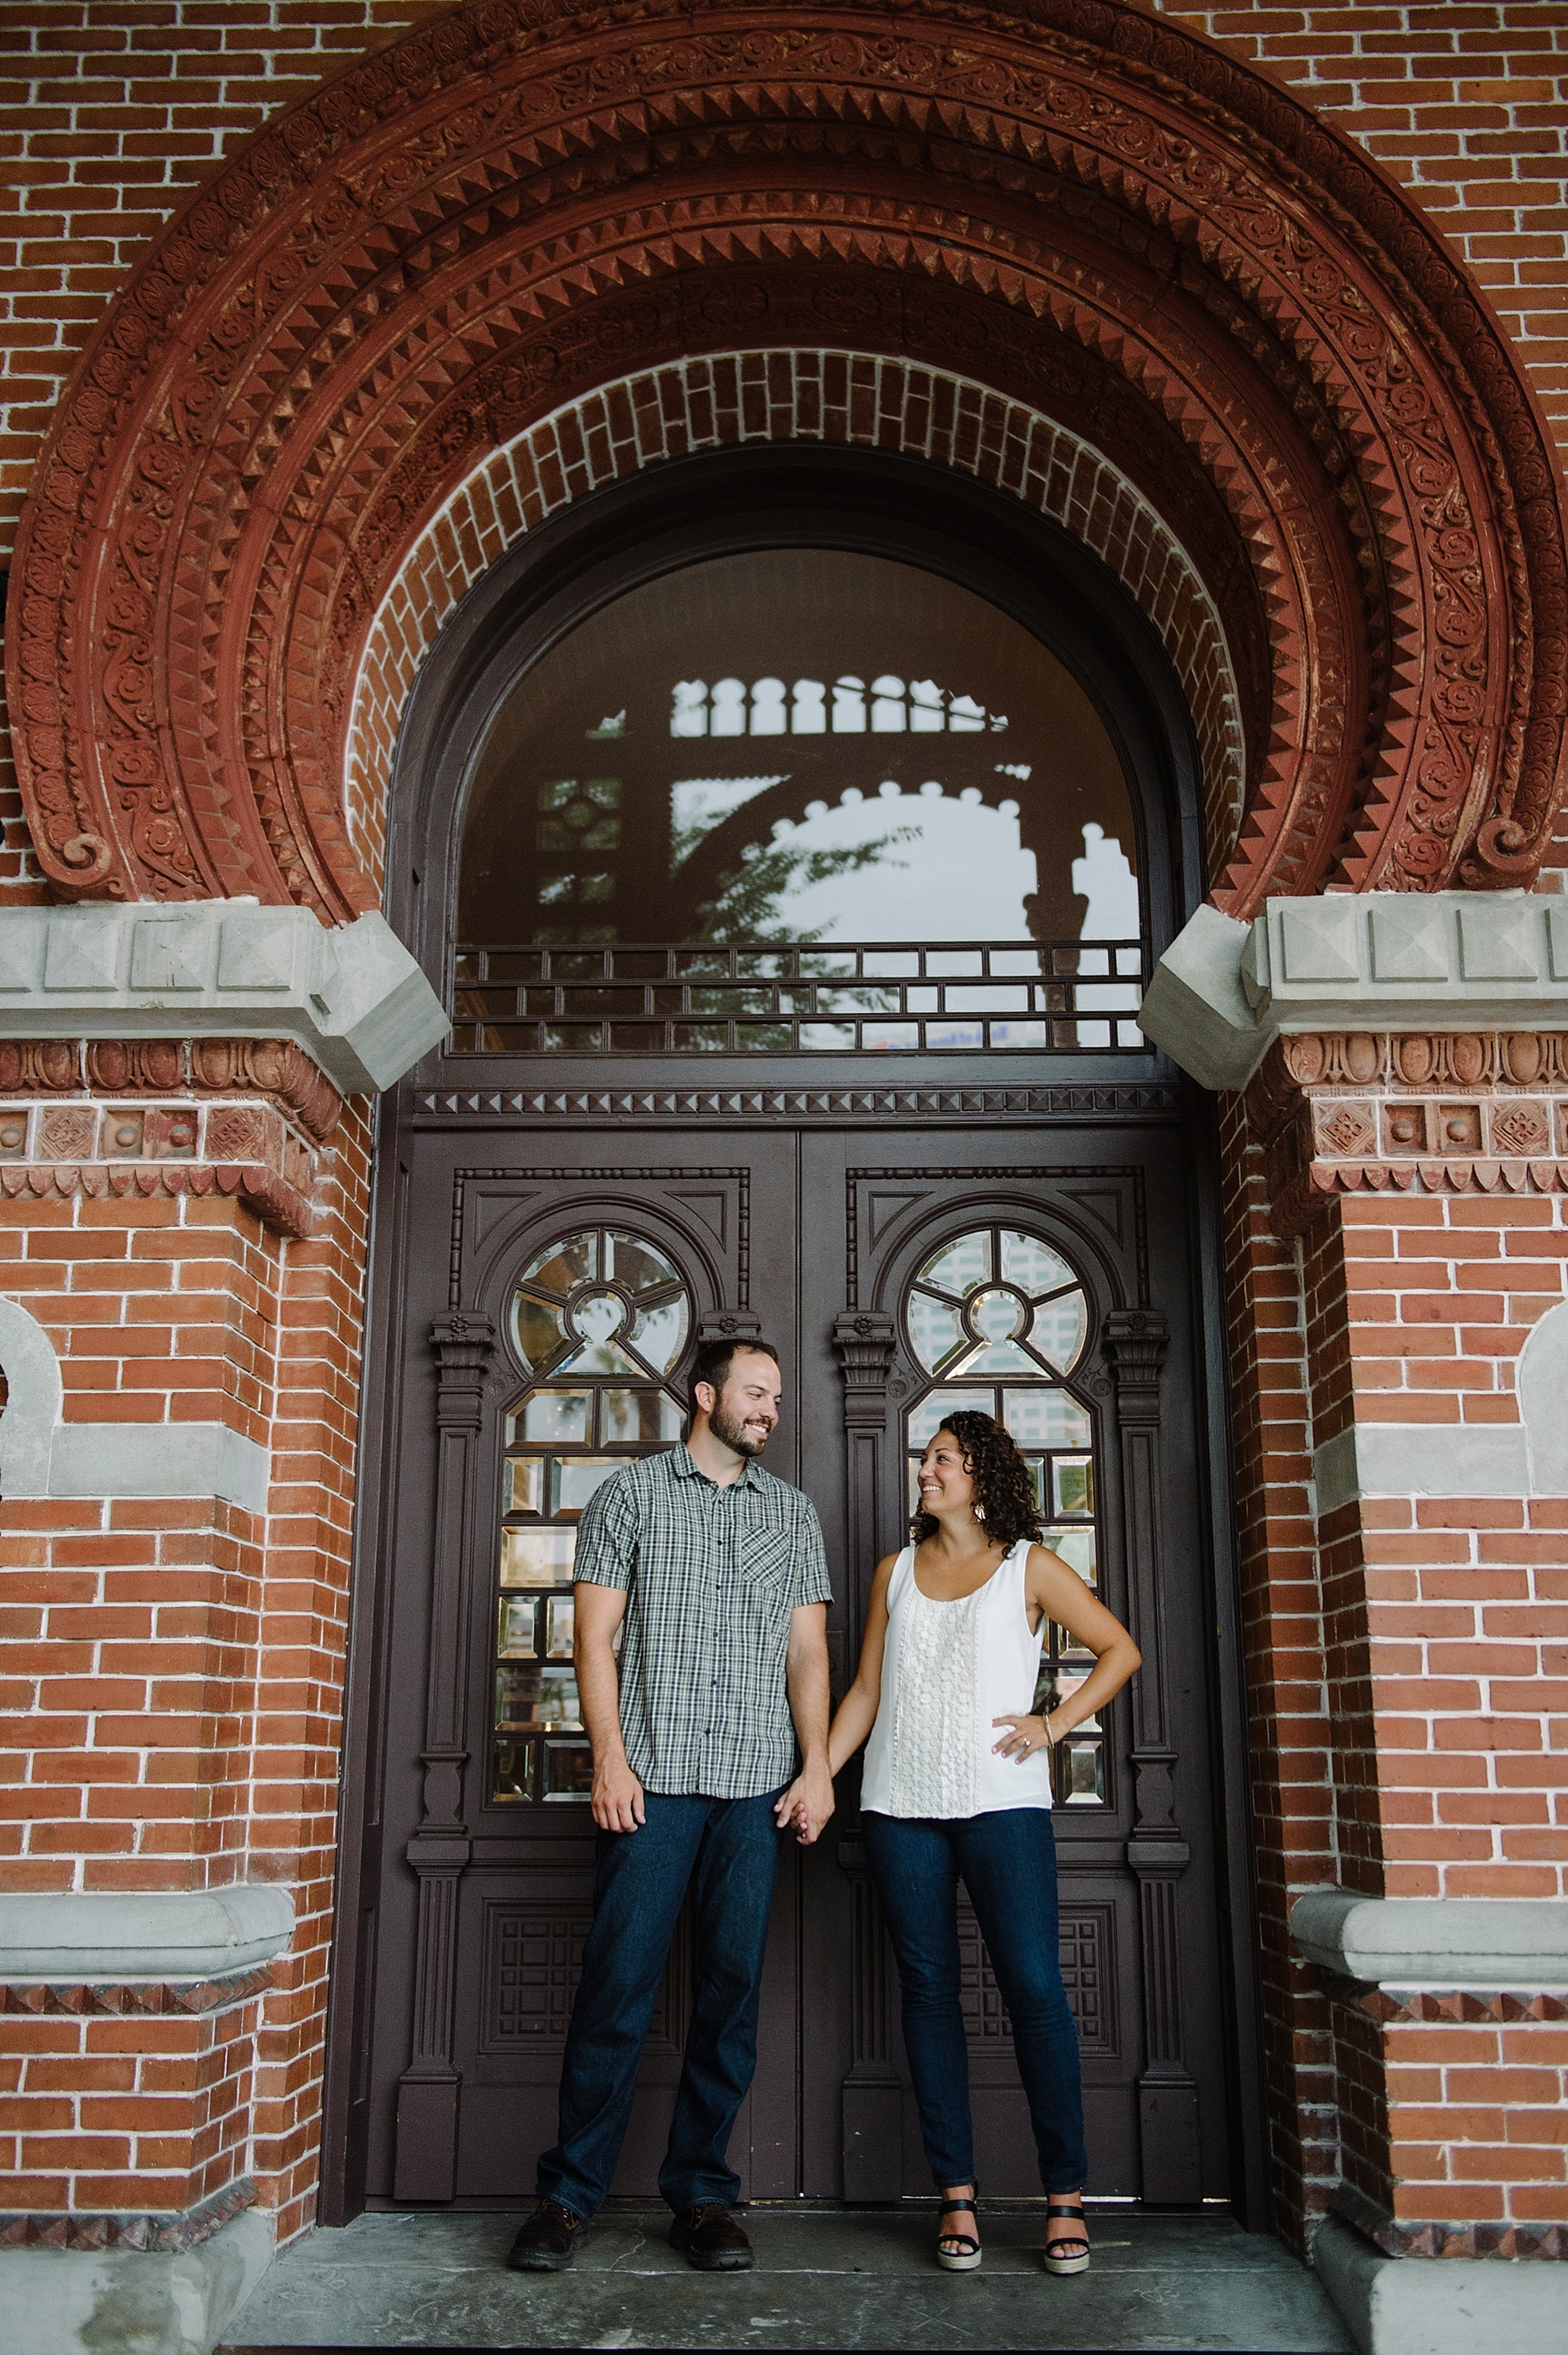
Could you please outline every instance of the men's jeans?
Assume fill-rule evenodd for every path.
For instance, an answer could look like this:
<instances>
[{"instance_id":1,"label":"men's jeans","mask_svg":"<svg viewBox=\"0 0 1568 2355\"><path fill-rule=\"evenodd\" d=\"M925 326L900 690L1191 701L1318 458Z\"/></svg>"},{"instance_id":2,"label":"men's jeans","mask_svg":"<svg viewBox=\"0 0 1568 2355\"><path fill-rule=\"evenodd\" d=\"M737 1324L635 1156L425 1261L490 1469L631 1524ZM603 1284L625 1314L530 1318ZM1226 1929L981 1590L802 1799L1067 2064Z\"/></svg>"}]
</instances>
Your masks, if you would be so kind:
<instances>
[{"instance_id":1,"label":"men's jeans","mask_svg":"<svg viewBox=\"0 0 1568 2355\"><path fill-rule=\"evenodd\" d=\"M948 1820L899 1818L869 1811L862 1817L867 1853L901 1974L904 2041L914 2086L926 2158L938 2190L975 2181L966 2039L961 2006L955 1886L963 1877L1011 2021L1015 2051L1030 2114L1043 2188L1051 2194L1078 2190L1087 2177L1078 2039L1060 1970L1056 1860L1051 1813L1043 1808L1019 1808Z\"/></svg>"},{"instance_id":2,"label":"men's jeans","mask_svg":"<svg viewBox=\"0 0 1568 2355\"><path fill-rule=\"evenodd\" d=\"M738 1801L645 1792L645 1823L634 1833L597 1833L593 1913L567 2040L560 2092L559 2143L539 2160L536 2191L587 2219L607 2195L631 2114L641 2056L670 1940L689 1884L694 1902L692 2015L659 2191L677 2212L703 2203L734 2204L742 2187L725 2158L731 2129L754 2074L760 1979L783 1838L773 1816L777 1792Z\"/></svg>"}]
</instances>

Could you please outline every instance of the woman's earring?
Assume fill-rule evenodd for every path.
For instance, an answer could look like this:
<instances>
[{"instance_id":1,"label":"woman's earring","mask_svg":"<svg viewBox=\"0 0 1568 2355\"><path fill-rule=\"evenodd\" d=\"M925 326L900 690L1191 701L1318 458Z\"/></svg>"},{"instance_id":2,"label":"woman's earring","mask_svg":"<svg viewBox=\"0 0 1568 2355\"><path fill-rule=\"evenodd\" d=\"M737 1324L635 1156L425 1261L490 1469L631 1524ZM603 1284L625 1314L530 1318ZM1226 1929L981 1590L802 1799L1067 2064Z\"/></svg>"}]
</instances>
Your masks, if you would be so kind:
<instances>
[{"instance_id":1,"label":"woman's earring","mask_svg":"<svg viewBox=\"0 0 1568 2355\"><path fill-rule=\"evenodd\" d=\"M973 1508L974 1515L977 1521L984 1523L987 1516L983 1506L976 1505Z\"/></svg>"}]
</instances>

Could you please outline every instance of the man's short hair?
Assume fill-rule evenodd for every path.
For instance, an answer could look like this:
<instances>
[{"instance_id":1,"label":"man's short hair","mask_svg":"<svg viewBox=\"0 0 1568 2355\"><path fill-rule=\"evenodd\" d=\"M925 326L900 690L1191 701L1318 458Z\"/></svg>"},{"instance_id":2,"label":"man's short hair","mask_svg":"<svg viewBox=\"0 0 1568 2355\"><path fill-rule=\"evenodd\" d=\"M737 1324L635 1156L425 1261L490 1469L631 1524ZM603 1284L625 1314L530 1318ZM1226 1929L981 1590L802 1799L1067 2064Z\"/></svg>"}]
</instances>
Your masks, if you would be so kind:
<instances>
[{"instance_id":1,"label":"man's short hair","mask_svg":"<svg viewBox=\"0 0 1568 2355\"><path fill-rule=\"evenodd\" d=\"M763 1337L732 1337L704 1339L699 1346L690 1376L690 1404L693 1414L700 1411L696 1394L699 1383L708 1383L720 1395L730 1373L733 1359L738 1354L753 1353L766 1356L777 1366L782 1365L776 1348Z\"/></svg>"}]
</instances>

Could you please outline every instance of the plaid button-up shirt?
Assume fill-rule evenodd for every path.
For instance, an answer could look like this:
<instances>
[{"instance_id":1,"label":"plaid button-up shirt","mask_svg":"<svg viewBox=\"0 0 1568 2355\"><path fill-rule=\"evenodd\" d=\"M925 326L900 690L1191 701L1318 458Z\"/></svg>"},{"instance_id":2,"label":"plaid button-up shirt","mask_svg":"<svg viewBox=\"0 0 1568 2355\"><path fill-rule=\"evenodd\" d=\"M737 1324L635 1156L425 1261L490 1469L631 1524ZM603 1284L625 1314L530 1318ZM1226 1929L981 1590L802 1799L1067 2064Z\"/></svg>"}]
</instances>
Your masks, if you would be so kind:
<instances>
[{"instance_id":1,"label":"plaid button-up shirt","mask_svg":"<svg viewBox=\"0 0 1568 2355\"><path fill-rule=\"evenodd\" d=\"M702 1474L683 1445L634 1462L594 1491L579 1525L573 1578L628 1592L619 1658L620 1718L628 1763L645 1788L658 1793L737 1798L758 1796L786 1784L795 1770L796 1745L784 1680L790 1615L798 1607L832 1600L816 1508L801 1492L748 1461L739 1479L722 1489Z\"/></svg>"}]
</instances>

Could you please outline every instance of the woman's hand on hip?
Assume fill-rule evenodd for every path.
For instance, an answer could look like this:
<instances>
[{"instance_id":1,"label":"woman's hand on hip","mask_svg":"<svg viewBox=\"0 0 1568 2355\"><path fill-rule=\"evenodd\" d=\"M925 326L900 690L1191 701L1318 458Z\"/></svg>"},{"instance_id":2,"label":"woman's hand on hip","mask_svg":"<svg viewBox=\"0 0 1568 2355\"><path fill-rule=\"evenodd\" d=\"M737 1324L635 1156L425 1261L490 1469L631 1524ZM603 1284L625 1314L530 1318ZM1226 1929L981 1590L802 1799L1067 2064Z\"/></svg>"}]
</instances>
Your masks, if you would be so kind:
<instances>
[{"instance_id":1,"label":"woman's hand on hip","mask_svg":"<svg viewBox=\"0 0 1568 2355\"><path fill-rule=\"evenodd\" d=\"M993 1753L1019 1763L1043 1750L1049 1751L1055 1745L1044 1717L1021 1713L994 1718L992 1726L1008 1728L1007 1732L993 1744Z\"/></svg>"}]
</instances>

